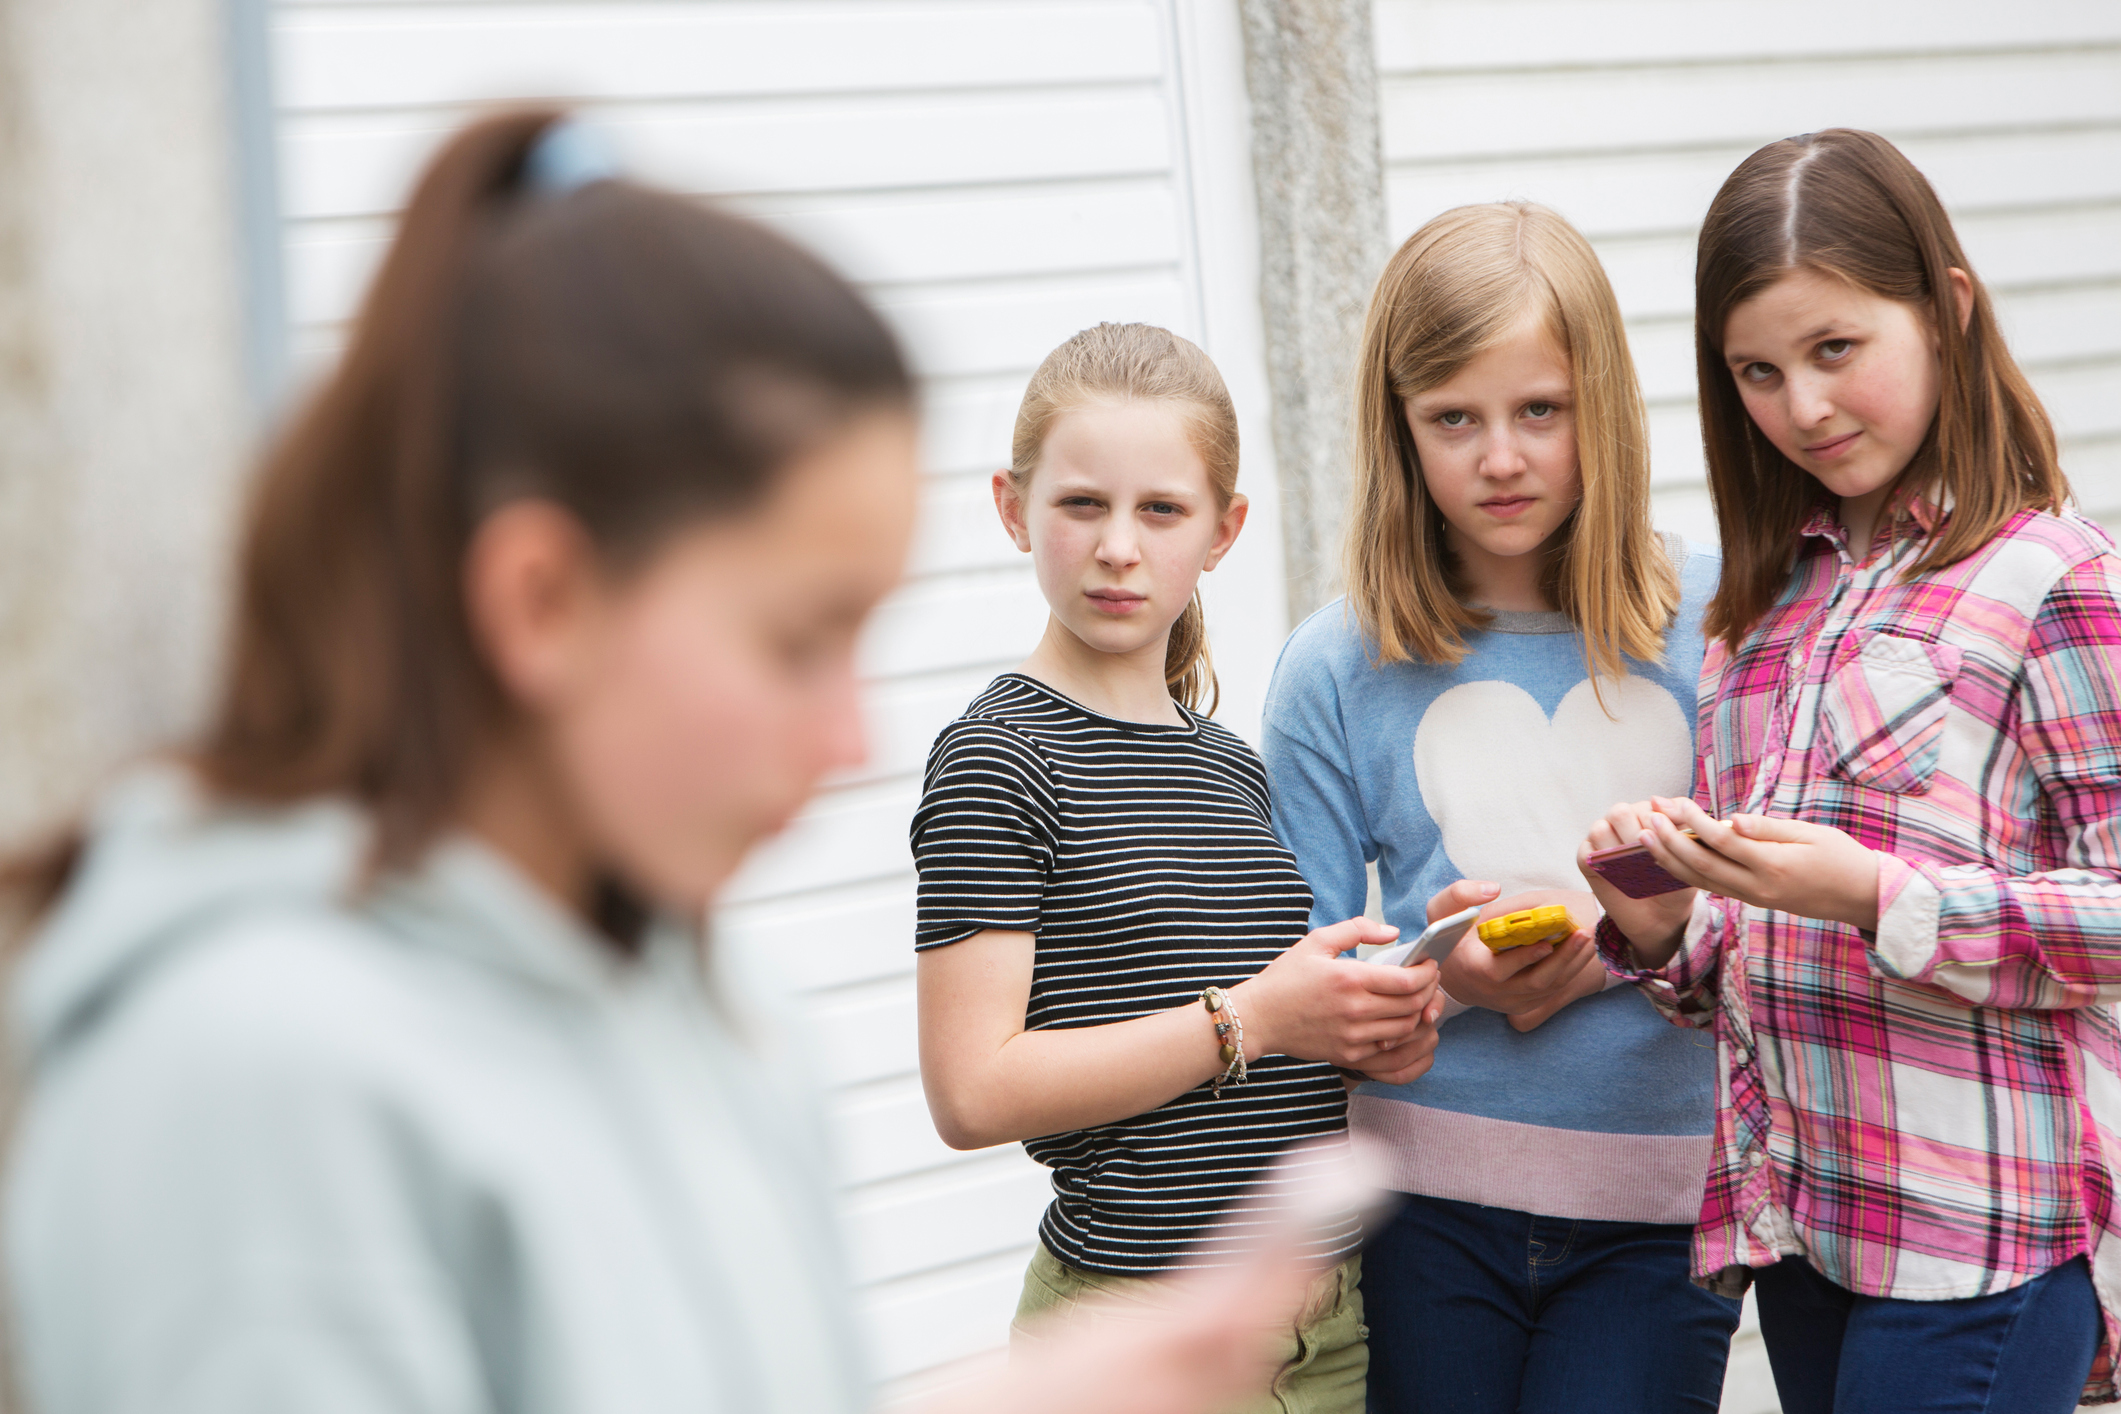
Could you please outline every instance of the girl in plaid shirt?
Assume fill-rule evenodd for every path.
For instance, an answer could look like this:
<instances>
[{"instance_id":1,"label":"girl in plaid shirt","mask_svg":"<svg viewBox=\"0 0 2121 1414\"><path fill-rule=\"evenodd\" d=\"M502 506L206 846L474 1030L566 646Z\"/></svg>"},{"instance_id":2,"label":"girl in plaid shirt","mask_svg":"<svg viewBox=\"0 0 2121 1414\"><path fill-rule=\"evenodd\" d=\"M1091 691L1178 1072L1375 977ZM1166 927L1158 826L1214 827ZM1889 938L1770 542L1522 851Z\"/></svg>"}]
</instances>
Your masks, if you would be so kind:
<instances>
[{"instance_id":1,"label":"girl in plaid shirt","mask_svg":"<svg viewBox=\"0 0 2121 1414\"><path fill-rule=\"evenodd\" d=\"M2121 1156L2121 1036L2109 1004L2121 995L2121 563L2108 536L2070 509L2048 417L2006 349L1990 306L1932 189L1901 153L1876 135L1837 129L1776 143L1747 158L1716 195L1699 240L1696 319L1704 435L1724 550L1701 691L1699 798L1618 805L1592 829L1584 851L1639 841L1685 888L1637 901L1588 874L1607 911L1598 940L1608 962L1680 1023L1715 1029L1721 1066L1715 1155L1694 1245L1697 1276L1730 1289L1751 1273L1784 1407L1791 1414L1839 1410L2053 1410L2114 1399L2121 1240L2112 1169Z\"/></svg>"}]
</instances>

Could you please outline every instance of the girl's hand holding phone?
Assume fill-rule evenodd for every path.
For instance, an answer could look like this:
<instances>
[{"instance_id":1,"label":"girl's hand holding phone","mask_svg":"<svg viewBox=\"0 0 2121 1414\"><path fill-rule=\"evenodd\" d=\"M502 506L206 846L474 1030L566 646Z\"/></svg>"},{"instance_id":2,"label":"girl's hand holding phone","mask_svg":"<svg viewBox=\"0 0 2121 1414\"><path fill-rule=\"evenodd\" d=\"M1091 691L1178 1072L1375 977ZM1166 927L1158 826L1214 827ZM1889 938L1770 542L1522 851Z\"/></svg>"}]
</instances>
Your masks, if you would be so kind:
<instances>
[{"instance_id":1,"label":"girl's hand holding phone","mask_svg":"<svg viewBox=\"0 0 2121 1414\"><path fill-rule=\"evenodd\" d=\"M1645 842L1660 864L1690 884L1761 907L1815 919L1840 922L1867 931L1877 928L1878 854L1843 831L1810 822L1743 813L1718 822L1689 799L1652 798ZM1692 829L1698 838L1689 839L1681 829Z\"/></svg>"},{"instance_id":2,"label":"girl's hand holding phone","mask_svg":"<svg viewBox=\"0 0 2121 1414\"><path fill-rule=\"evenodd\" d=\"M1872 930L1877 926L1877 854L1841 830L1806 822L1746 813L1718 822L1689 799L1657 797L1645 802L1616 806L1594 826L1579 854L1580 866L1593 851L1641 842L1655 862L1689 888L1634 900L1587 868L1584 873L1594 892L1647 966L1663 966L1679 947L1698 888L1765 908Z\"/></svg>"},{"instance_id":3,"label":"girl's hand holding phone","mask_svg":"<svg viewBox=\"0 0 2121 1414\"><path fill-rule=\"evenodd\" d=\"M1531 1031L1572 1002L1603 990L1607 974L1588 933L1579 931L1562 942L1494 951L1470 933L1441 964L1441 986L1456 1001L1504 1013L1516 1031ZM1545 904L1558 903L1571 906L1581 922L1592 914L1592 901L1579 891L1541 890L1500 898L1498 885L1482 881L1460 880L1433 896L1427 908L1432 920L1469 907L1481 907L1483 920Z\"/></svg>"},{"instance_id":4,"label":"girl's hand holding phone","mask_svg":"<svg viewBox=\"0 0 2121 1414\"><path fill-rule=\"evenodd\" d=\"M1407 967L1348 966L1340 955L1360 945L1390 943L1399 930L1366 918L1355 918L1314 931L1288 949L1258 975L1230 990L1247 1031L1248 1052L1285 1055L1368 1071L1383 1063L1411 1078L1426 1070L1442 1005L1433 962Z\"/></svg>"},{"instance_id":5,"label":"girl's hand holding phone","mask_svg":"<svg viewBox=\"0 0 2121 1414\"><path fill-rule=\"evenodd\" d=\"M1578 866L1596 899L1633 946L1639 960L1651 967L1663 966L1677 950L1691 914L1697 890L1680 870L1669 871L1689 887L1637 898L1619 888L1613 880L1587 866L1592 853L1639 844L1655 819L1663 819L1654 801L1614 804L1603 818L1593 824L1578 854ZM1649 857L1661 866L1665 862L1653 849Z\"/></svg>"}]
</instances>

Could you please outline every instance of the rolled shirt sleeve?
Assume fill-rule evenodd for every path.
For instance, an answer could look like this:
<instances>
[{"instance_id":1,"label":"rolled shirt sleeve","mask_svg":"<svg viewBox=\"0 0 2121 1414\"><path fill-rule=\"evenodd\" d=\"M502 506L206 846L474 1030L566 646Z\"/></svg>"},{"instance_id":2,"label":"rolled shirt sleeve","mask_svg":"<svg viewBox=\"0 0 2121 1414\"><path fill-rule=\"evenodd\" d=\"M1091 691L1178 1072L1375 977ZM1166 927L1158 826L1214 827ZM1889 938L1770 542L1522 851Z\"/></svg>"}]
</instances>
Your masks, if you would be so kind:
<instances>
[{"instance_id":1,"label":"rolled shirt sleeve","mask_svg":"<svg viewBox=\"0 0 2121 1414\"><path fill-rule=\"evenodd\" d=\"M2062 842L2065 867L2017 876L1979 866L1881 856L1878 929L1868 948L1872 965L1882 976L1937 986L1978 1005L2018 1008L2070 1008L2121 1001L2121 574L2112 555L2076 565L2049 592L2031 628L2018 700L2018 739Z\"/></svg>"}]
</instances>

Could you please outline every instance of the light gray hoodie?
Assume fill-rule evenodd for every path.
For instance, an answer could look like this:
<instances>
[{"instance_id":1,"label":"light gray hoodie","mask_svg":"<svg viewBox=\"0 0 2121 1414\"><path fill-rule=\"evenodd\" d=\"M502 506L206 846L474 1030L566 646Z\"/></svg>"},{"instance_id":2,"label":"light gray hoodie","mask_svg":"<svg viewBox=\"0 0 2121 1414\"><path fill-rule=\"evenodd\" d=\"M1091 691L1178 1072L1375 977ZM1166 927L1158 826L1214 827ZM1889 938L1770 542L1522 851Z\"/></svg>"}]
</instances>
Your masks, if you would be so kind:
<instances>
[{"instance_id":1,"label":"light gray hoodie","mask_svg":"<svg viewBox=\"0 0 2121 1414\"><path fill-rule=\"evenodd\" d=\"M843 1414L865 1402L814 1105L710 997L696 941L674 926L655 930L640 961L621 962L493 852L462 838L440 845L417 871L357 890L368 835L358 813L334 803L252 813L206 808L182 776L167 768L133 775L103 802L81 872L21 966L12 1016L29 1086L7 1175L6 1238L16 1345L34 1414L470 1414L659 1414Z\"/></svg>"}]
</instances>

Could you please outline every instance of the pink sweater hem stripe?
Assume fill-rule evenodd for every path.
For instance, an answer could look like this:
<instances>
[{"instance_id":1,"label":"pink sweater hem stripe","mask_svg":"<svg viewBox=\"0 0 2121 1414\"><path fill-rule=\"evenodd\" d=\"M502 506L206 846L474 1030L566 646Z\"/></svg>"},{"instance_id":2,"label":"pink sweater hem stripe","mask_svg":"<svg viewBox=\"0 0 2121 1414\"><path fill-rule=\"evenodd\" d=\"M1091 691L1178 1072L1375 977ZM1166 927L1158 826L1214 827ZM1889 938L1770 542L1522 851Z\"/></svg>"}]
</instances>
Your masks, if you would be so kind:
<instances>
[{"instance_id":1,"label":"pink sweater hem stripe","mask_svg":"<svg viewBox=\"0 0 2121 1414\"><path fill-rule=\"evenodd\" d=\"M1713 1137L1615 1134L1558 1129L1440 1110L1359 1093L1350 1097L1350 1130L1380 1144L1387 1183L1399 1191L1571 1219L1693 1225L1699 1218Z\"/></svg>"}]
</instances>

